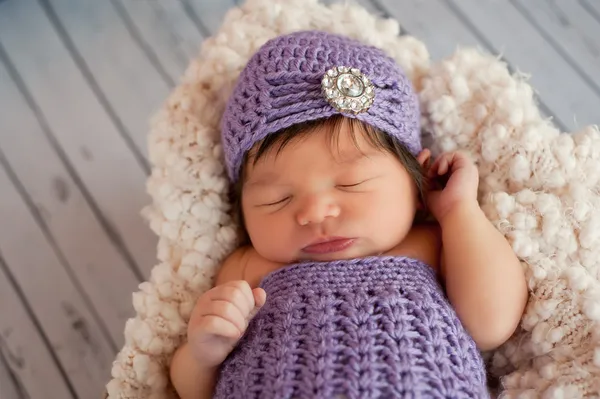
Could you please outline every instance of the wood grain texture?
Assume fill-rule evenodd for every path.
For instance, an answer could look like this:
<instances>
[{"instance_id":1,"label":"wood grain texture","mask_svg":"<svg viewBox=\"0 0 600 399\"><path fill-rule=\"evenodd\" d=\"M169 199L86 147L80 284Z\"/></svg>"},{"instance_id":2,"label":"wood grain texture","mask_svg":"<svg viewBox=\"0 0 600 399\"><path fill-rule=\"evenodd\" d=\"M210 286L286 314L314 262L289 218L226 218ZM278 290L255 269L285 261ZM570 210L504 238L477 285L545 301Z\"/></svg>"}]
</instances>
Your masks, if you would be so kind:
<instances>
[{"instance_id":1,"label":"wood grain texture","mask_svg":"<svg viewBox=\"0 0 600 399\"><path fill-rule=\"evenodd\" d=\"M34 100L38 105L56 139L57 144L67 160L77 172L84 186L95 200L114 236L123 244L142 274L146 278L155 262L156 239L138 213L150 200L145 191L146 173L125 139L114 117L110 115L105 105L106 98L99 95L97 88L89 81L65 46L41 7L33 0L22 0L2 4L0 15L0 41ZM22 28L22 20L29 21L27 29Z\"/></svg>"},{"instance_id":2,"label":"wood grain texture","mask_svg":"<svg viewBox=\"0 0 600 399\"><path fill-rule=\"evenodd\" d=\"M383 17L386 13L382 11L381 7L375 2L368 0L353 0L350 4L354 3L361 6L371 13L378 16ZM320 2L324 4L329 5L342 2L342 0L320 0Z\"/></svg>"},{"instance_id":3,"label":"wood grain texture","mask_svg":"<svg viewBox=\"0 0 600 399\"><path fill-rule=\"evenodd\" d=\"M598 1L594 0L578 0L578 3L588 12L591 17L595 19L599 24L600 22L600 4Z\"/></svg>"},{"instance_id":4,"label":"wood grain texture","mask_svg":"<svg viewBox=\"0 0 600 399\"><path fill-rule=\"evenodd\" d=\"M449 56L460 47L469 46L481 48L485 48L484 44L477 38L447 6L443 0L420 1L416 0L374 0L388 14L399 22L403 33L408 33L425 43L432 59L437 60Z\"/></svg>"},{"instance_id":5,"label":"wood grain texture","mask_svg":"<svg viewBox=\"0 0 600 399\"><path fill-rule=\"evenodd\" d=\"M83 0L40 0L41 4L69 50L72 58L77 59L79 69L85 71L89 86L92 80L104 98L125 136L130 139L137 156L147 159L147 146L148 120L158 109L169 92L169 82L160 74L161 66L147 56L132 36L124 21L109 1ZM149 167L144 159L145 169Z\"/></svg>"},{"instance_id":6,"label":"wood grain texture","mask_svg":"<svg viewBox=\"0 0 600 399\"><path fill-rule=\"evenodd\" d=\"M600 21L596 21L593 16L577 1L567 2L560 0L537 0L533 1L521 0L512 0L513 4L544 38L571 66L596 93L600 96Z\"/></svg>"},{"instance_id":7,"label":"wood grain texture","mask_svg":"<svg viewBox=\"0 0 600 399\"><path fill-rule=\"evenodd\" d=\"M0 350L0 399L30 399L21 383L10 368L8 365L8 363Z\"/></svg>"},{"instance_id":8,"label":"wood grain texture","mask_svg":"<svg viewBox=\"0 0 600 399\"><path fill-rule=\"evenodd\" d=\"M204 38L185 10L181 1L147 0L143 1L131 0L110 0L124 20L128 21L131 30L135 30L140 42L150 57L163 67L173 85L178 82L190 61L198 55Z\"/></svg>"},{"instance_id":9,"label":"wood grain texture","mask_svg":"<svg viewBox=\"0 0 600 399\"><path fill-rule=\"evenodd\" d=\"M73 393L51 351L43 334L31 317L30 309L25 306L26 299L20 295L17 288L7 272L7 266L0 257L0 315L0 373L0 399L38 399L74 398Z\"/></svg>"},{"instance_id":10,"label":"wood grain texture","mask_svg":"<svg viewBox=\"0 0 600 399\"><path fill-rule=\"evenodd\" d=\"M89 195L81 191L81 187L74 179L74 173L68 170L55 150L48 135L48 127L44 118L31 110L36 108L19 89L13 78L18 80L18 76L11 77L7 69L0 62L0 114L0 148L40 217L39 221L52 237L64 255L79 283L88 295L108 329L113 341L120 346L123 342L123 327L126 320L134 314L130 293L135 290L140 281L124 255L110 238L98 217L99 212L90 205Z\"/></svg>"},{"instance_id":11,"label":"wood grain texture","mask_svg":"<svg viewBox=\"0 0 600 399\"><path fill-rule=\"evenodd\" d=\"M0 228L0 250L8 269L30 304L33 313L48 339L51 347L79 397L84 398L92 398L96 397L109 377L109 372L116 350L90 302L73 275L59 249L38 226L36 220L22 195L22 189L15 180L14 174L6 168L6 160L2 159L0 173L0 185L2 192L0 199L0 219L3 225L11 228ZM3 312L2 320L6 317Z\"/></svg>"},{"instance_id":12,"label":"wood grain texture","mask_svg":"<svg viewBox=\"0 0 600 399\"><path fill-rule=\"evenodd\" d=\"M237 5L235 0L230 0L208 1L204 0L181 0L185 8L186 12L195 24L204 37L211 35L218 30L226 14L229 10Z\"/></svg>"}]
</instances>

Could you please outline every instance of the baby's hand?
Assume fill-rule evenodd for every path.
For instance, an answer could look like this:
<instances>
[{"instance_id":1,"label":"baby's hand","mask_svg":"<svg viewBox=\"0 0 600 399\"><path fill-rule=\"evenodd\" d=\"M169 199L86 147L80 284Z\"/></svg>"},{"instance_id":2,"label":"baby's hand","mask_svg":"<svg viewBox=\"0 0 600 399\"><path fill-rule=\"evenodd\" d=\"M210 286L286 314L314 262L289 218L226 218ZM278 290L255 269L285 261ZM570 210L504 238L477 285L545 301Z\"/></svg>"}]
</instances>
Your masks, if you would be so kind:
<instances>
[{"instance_id":1,"label":"baby's hand","mask_svg":"<svg viewBox=\"0 0 600 399\"><path fill-rule=\"evenodd\" d=\"M263 306L266 300L266 292L261 288L252 289L246 281L233 281L214 287L202 295L197 302L192 314L188 327L188 341L192 353L201 366L207 368L216 367L222 363L244 333L250 320L259 308Z\"/></svg>"},{"instance_id":2,"label":"baby's hand","mask_svg":"<svg viewBox=\"0 0 600 399\"><path fill-rule=\"evenodd\" d=\"M434 186L429 193L427 201L429 209L435 218L441 223L442 219L453 209L460 206L478 206L477 199L477 193L479 181L478 171L475 164L463 153L459 152L452 152L440 155L429 169L428 176L433 182L441 182L438 187Z\"/></svg>"}]
</instances>

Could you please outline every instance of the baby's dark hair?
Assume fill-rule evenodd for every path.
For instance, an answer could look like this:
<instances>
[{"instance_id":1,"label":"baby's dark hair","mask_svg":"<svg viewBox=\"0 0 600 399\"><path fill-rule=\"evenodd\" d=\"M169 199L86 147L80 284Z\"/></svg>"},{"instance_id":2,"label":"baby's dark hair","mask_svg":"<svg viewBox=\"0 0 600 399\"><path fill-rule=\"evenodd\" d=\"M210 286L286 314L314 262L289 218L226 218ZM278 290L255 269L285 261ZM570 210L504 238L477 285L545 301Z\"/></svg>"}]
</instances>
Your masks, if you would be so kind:
<instances>
[{"instance_id":1,"label":"baby's dark hair","mask_svg":"<svg viewBox=\"0 0 600 399\"><path fill-rule=\"evenodd\" d=\"M344 119L348 122L351 137L356 147L360 150L356 134L363 134L369 144L379 150L387 152L396 157L414 181L419 195L420 202L424 205L427 191L429 186L426 173L414 155L401 143L397 139L375 127L354 118L347 118L338 114L330 117L299 123L267 136L262 140L256 143L252 149L246 153L242 161L239 178L231 190L234 215L241 229L241 235L244 243L248 242L248 237L245 227L242 209L242 193L243 185L247 176L249 161L254 165L270 151L275 150L279 153L289 144L294 141L305 137L312 133L318 127L325 126L332 145L338 141Z\"/></svg>"}]
</instances>

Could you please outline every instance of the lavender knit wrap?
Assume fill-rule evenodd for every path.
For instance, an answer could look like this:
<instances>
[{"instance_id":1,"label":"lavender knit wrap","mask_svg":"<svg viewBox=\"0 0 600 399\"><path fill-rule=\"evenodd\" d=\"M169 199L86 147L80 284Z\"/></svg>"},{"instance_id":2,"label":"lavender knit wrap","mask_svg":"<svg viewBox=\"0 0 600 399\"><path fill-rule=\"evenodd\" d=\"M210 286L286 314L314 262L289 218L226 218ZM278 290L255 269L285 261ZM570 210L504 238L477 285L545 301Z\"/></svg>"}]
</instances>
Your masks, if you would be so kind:
<instances>
[{"instance_id":1,"label":"lavender knit wrap","mask_svg":"<svg viewBox=\"0 0 600 399\"><path fill-rule=\"evenodd\" d=\"M226 399L245 398L277 399L330 398L360 399L381 398L488 398L484 364L473 340L469 337L443 293L431 268L419 261L403 257L370 257L360 259L315 263L298 263L271 273L260 283L267 293L267 302L251 321L245 335L222 365L214 397Z\"/></svg>"},{"instance_id":2,"label":"lavender knit wrap","mask_svg":"<svg viewBox=\"0 0 600 399\"><path fill-rule=\"evenodd\" d=\"M237 181L241 163L246 152L256 143L270 134L299 123L341 114L350 118L356 118L379 129L396 138L416 156L421 150L420 133L420 116L418 100L410 81L392 58L376 47L368 46L347 37L319 31L302 31L277 37L265 43L251 58L241 73L223 114L221 126L226 166L231 181ZM356 114L340 112L327 101L321 90L321 80L329 68L343 66L359 69L373 83L375 95L374 102L367 111Z\"/></svg>"}]
</instances>

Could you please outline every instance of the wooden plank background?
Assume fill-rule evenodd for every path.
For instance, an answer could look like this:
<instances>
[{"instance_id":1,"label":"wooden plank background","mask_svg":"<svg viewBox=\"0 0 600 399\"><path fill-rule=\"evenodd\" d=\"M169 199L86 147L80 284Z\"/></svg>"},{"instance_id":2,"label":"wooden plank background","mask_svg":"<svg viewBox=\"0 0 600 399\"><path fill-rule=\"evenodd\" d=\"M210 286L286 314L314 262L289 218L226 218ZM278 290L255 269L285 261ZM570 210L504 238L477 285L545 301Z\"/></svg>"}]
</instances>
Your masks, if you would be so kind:
<instances>
[{"instance_id":1,"label":"wooden plank background","mask_svg":"<svg viewBox=\"0 0 600 399\"><path fill-rule=\"evenodd\" d=\"M0 398L97 398L108 378L112 359L123 343L124 321L132 315L131 294L154 266L156 239L138 213L150 201L144 187L149 165L146 150L147 122L180 78L190 59L196 55L203 39L217 31L227 11L243 0L2 0L0 4L0 315ZM424 40L434 60L450 55L458 46L475 46L502 57L513 71L529 72L542 110L567 132L600 121L600 2L593 0L357 0L372 12L398 19L405 32Z\"/></svg>"}]
</instances>

